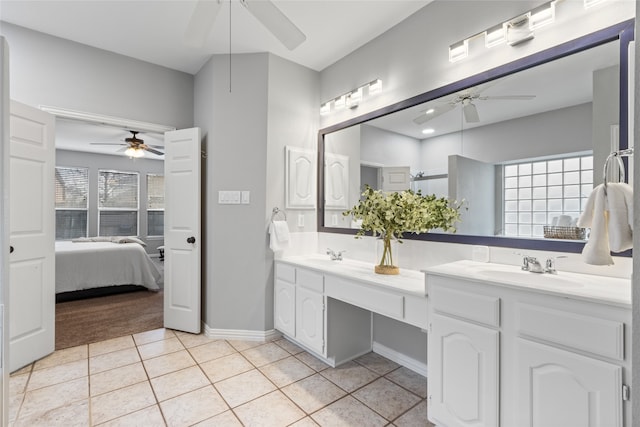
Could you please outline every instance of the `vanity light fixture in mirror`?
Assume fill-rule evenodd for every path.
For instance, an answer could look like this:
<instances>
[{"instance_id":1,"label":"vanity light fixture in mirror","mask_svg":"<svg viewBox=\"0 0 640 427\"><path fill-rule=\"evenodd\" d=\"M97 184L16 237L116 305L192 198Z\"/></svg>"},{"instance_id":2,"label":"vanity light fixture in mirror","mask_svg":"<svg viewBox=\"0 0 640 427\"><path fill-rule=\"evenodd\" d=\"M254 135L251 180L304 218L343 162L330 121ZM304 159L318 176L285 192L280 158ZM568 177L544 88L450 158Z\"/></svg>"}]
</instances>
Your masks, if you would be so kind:
<instances>
[{"instance_id":1,"label":"vanity light fixture in mirror","mask_svg":"<svg viewBox=\"0 0 640 427\"><path fill-rule=\"evenodd\" d=\"M319 158L318 231L355 234L354 224L338 215L327 205L327 158L337 154L348 156L350 166L347 181L333 187L349 189L341 194L349 198L348 207L356 202L363 182L375 182L384 169L402 166L410 170L410 187L428 194L451 195L450 176L460 179L459 171L468 171L467 191L489 201L482 214L472 212L456 234L436 233L406 237L411 239L572 252L580 252L585 242L543 238L537 231L524 238L517 233L520 213L532 217L531 228L551 224L554 216L568 214L558 209L557 201L538 201L536 209L518 205L542 200L532 196L530 202L504 192L507 177L510 188L516 183L529 192L541 184L540 179L548 180L553 195L558 189L576 199L566 202L573 216L578 215L585 198L601 177L592 170L599 170L611 149L610 123L619 123L619 148L626 149L628 138L628 118L627 47L633 36L633 21L628 21L451 84L319 131ZM603 78L605 92L598 95L597 105L592 103L592 82ZM474 229L476 218L490 218L493 223ZM464 113L464 108L473 108L476 116ZM548 173L544 179L540 174L544 165ZM505 201L514 201L508 209L504 210ZM527 177L526 167L537 172ZM487 186L483 191L473 186L481 184ZM527 179L537 182L527 188ZM552 99L560 100L558 104L549 104ZM585 173L575 173L576 166ZM610 96L613 87L617 96ZM481 175L493 181L483 181ZM610 115L602 116L603 109Z\"/></svg>"}]
</instances>

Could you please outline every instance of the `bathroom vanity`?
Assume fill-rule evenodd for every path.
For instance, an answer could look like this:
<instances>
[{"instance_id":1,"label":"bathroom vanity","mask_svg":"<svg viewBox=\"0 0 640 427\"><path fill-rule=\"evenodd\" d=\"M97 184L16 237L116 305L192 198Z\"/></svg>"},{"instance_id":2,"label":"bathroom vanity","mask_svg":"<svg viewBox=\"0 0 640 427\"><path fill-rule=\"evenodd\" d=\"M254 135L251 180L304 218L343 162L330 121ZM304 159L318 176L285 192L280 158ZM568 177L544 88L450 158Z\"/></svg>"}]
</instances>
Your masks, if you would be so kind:
<instances>
[{"instance_id":1,"label":"bathroom vanity","mask_svg":"<svg viewBox=\"0 0 640 427\"><path fill-rule=\"evenodd\" d=\"M374 273L372 264L352 260L334 261L325 256L312 256L290 257L275 262L274 306L275 328L289 338L333 367L372 351L372 313L377 313L426 330L428 324L427 313L427 302L424 273L403 268L398 276L385 276Z\"/></svg>"},{"instance_id":2,"label":"bathroom vanity","mask_svg":"<svg viewBox=\"0 0 640 427\"><path fill-rule=\"evenodd\" d=\"M490 426L604 426L611 427L629 425L628 384L630 380L631 298L630 280L564 272L554 275L525 272L516 266L459 261L427 269L426 279L429 302L428 351L429 389L429 419L437 425L453 427L465 425Z\"/></svg>"}]
</instances>

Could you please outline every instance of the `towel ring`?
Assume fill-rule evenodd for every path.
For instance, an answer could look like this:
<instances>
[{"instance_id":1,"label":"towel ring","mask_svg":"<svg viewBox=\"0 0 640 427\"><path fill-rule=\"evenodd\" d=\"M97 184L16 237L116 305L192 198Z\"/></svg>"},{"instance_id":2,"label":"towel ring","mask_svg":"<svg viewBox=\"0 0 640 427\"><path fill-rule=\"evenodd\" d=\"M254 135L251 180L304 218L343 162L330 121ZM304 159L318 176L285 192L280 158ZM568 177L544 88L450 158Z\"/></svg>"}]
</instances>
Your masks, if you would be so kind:
<instances>
[{"instance_id":1,"label":"towel ring","mask_svg":"<svg viewBox=\"0 0 640 427\"><path fill-rule=\"evenodd\" d=\"M625 182L626 178L624 164L621 158L623 156L629 156L633 155L633 147L628 149L622 150L610 153L606 159L604 164L603 177L603 184L605 192L606 193L607 186L608 168L611 160L614 158L618 161L619 169L619 178L618 182Z\"/></svg>"},{"instance_id":2,"label":"towel ring","mask_svg":"<svg viewBox=\"0 0 640 427\"><path fill-rule=\"evenodd\" d=\"M274 207L272 211L271 219L271 223L272 222L277 219L280 214L283 217L286 222L287 219L286 214L285 212L280 210L278 207Z\"/></svg>"}]
</instances>

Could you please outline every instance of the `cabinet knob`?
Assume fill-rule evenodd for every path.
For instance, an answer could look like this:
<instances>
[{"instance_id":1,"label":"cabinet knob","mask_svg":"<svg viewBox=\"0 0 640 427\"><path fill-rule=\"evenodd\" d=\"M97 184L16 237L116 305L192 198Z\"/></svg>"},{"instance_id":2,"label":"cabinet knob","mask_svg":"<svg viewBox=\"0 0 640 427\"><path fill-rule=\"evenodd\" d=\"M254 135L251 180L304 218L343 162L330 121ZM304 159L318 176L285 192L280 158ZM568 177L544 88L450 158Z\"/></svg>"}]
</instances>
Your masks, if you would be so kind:
<instances>
[{"instance_id":1,"label":"cabinet knob","mask_svg":"<svg viewBox=\"0 0 640 427\"><path fill-rule=\"evenodd\" d=\"M13 253L14 251L14 247L12 246L10 246L10 253Z\"/></svg>"},{"instance_id":2,"label":"cabinet knob","mask_svg":"<svg viewBox=\"0 0 640 427\"><path fill-rule=\"evenodd\" d=\"M192 244L194 244L196 240L194 236L192 236L187 238L187 243Z\"/></svg>"}]
</instances>

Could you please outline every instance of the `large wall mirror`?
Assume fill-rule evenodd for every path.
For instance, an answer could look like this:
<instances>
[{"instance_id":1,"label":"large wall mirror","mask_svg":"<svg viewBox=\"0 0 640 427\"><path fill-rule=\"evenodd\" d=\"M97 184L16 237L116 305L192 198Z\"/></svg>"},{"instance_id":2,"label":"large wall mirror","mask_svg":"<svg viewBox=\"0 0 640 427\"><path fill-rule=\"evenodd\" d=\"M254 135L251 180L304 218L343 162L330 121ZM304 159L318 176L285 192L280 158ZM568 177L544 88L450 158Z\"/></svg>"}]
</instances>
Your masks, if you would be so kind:
<instances>
[{"instance_id":1,"label":"large wall mirror","mask_svg":"<svg viewBox=\"0 0 640 427\"><path fill-rule=\"evenodd\" d=\"M574 226L593 187L602 183L604 162L611 151L628 147L628 45L633 36L633 21L628 21L609 28L368 114L321 130L319 134L318 225L321 232L354 233L359 226L341 213L356 204L365 185L390 191L410 189L464 201L461 220L454 235L437 231L407 238L534 249L579 252L585 244L580 235L562 236L550 234L551 226ZM609 168L614 180L615 169Z\"/></svg>"}]
</instances>

